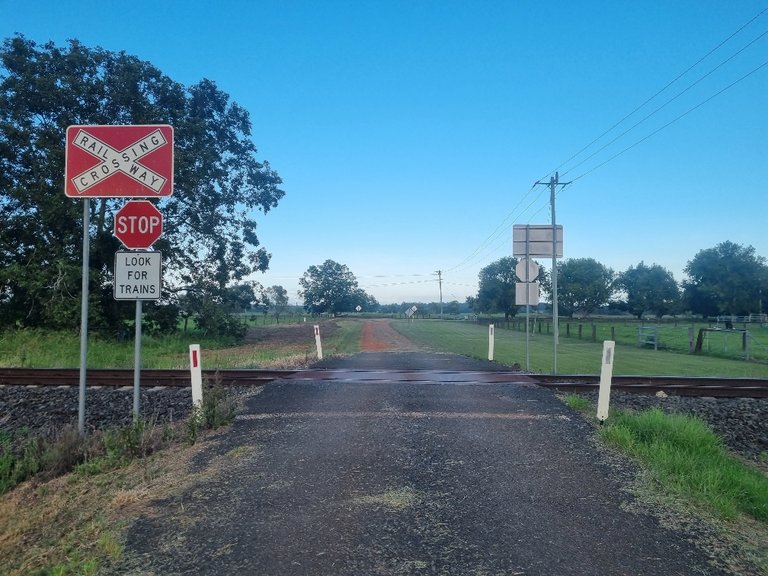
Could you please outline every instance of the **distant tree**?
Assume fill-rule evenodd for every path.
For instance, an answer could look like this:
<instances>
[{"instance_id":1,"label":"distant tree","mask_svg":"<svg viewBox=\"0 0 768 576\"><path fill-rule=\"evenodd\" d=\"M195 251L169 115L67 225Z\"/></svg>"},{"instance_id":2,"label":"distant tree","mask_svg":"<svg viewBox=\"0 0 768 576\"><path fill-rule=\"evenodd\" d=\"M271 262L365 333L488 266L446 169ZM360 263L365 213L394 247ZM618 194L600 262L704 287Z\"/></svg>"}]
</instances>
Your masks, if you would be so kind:
<instances>
[{"instance_id":1,"label":"distant tree","mask_svg":"<svg viewBox=\"0 0 768 576\"><path fill-rule=\"evenodd\" d=\"M362 312L375 312L379 311L380 305L375 297L366 293L363 289L358 289L355 297L354 310L359 306Z\"/></svg>"},{"instance_id":2,"label":"distant tree","mask_svg":"<svg viewBox=\"0 0 768 576\"><path fill-rule=\"evenodd\" d=\"M357 305L364 306L369 302L367 294L359 288L356 278L346 265L341 264L329 259L319 266L314 265L310 267L299 280L300 288L300 295L304 300L304 309L311 313L328 313L334 316L342 312L349 312L354 310Z\"/></svg>"},{"instance_id":3,"label":"distant tree","mask_svg":"<svg viewBox=\"0 0 768 576\"><path fill-rule=\"evenodd\" d=\"M653 312L658 318L676 309L680 302L680 290L671 272L661 266L654 264L647 266L642 261L635 267L631 267L619 275L615 285L626 293L626 310L638 318L642 318L644 314Z\"/></svg>"},{"instance_id":4,"label":"distant tree","mask_svg":"<svg viewBox=\"0 0 768 576\"><path fill-rule=\"evenodd\" d=\"M451 315L458 315L460 310L460 306L459 301L453 300L444 304L444 313Z\"/></svg>"},{"instance_id":5,"label":"distant tree","mask_svg":"<svg viewBox=\"0 0 768 576\"><path fill-rule=\"evenodd\" d=\"M607 304L610 300L614 292L614 271L591 258L573 258L557 262L558 280L558 303L562 312L567 315L579 314L584 316L588 316L600 307ZM550 299L551 297L551 283L550 285Z\"/></svg>"},{"instance_id":6,"label":"distant tree","mask_svg":"<svg viewBox=\"0 0 768 576\"><path fill-rule=\"evenodd\" d=\"M258 282L245 282L226 287L222 291L220 301L229 312L236 313L243 313L258 305L263 297L261 294L263 290L261 286Z\"/></svg>"},{"instance_id":7,"label":"distant tree","mask_svg":"<svg viewBox=\"0 0 768 576\"><path fill-rule=\"evenodd\" d=\"M208 336L225 336L242 337L246 331L246 324L239 315L260 303L262 288L258 282L247 282L222 288L214 282L201 280L196 284L188 287L178 296L180 315L184 320L184 332L186 333L189 320L193 319L198 329Z\"/></svg>"},{"instance_id":8,"label":"distant tree","mask_svg":"<svg viewBox=\"0 0 768 576\"><path fill-rule=\"evenodd\" d=\"M279 324L279 317L287 308L289 299L287 290L283 287L279 285L274 285L266 289L265 294L265 300L276 319L276 323Z\"/></svg>"},{"instance_id":9,"label":"distant tree","mask_svg":"<svg viewBox=\"0 0 768 576\"><path fill-rule=\"evenodd\" d=\"M403 308L403 304L396 304L381 304L379 307L379 312L383 314L398 314Z\"/></svg>"},{"instance_id":10,"label":"distant tree","mask_svg":"<svg viewBox=\"0 0 768 576\"><path fill-rule=\"evenodd\" d=\"M515 268L518 262L517 258L511 257L504 257L479 270L479 288L475 304L477 311L485 313L504 313L506 320L515 316L517 309L515 301L515 285L518 280L515 274Z\"/></svg>"},{"instance_id":11,"label":"distant tree","mask_svg":"<svg viewBox=\"0 0 768 576\"><path fill-rule=\"evenodd\" d=\"M0 44L0 214L0 321L6 324L67 328L78 326L81 288L82 203L63 196L66 126L78 124L169 124L174 126L174 195L158 201L165 220L164 236L155 246L162 251L167 284L176 279L175 289L191 286L215 286L218 291L268 266L270 255L258 244L255 211L269 212L283 195L279 176L256 157L249 114L208 79L187 87L171 79L151 64L125 53L89 48L73 39L63 48L50 43L40 45L16 35ZM114 304L110 286L114 252L119 246L111 231L112 215L124 200L104 198L91 200L90 309L92 323L110 327L133 314L129 303Z\"/></svg>"},{"instance_id":12,"label":"distant tree","mask_svg":"<svg viewBox=\"0 0 768 576\"><path fill-rule=\"evenodd\" d=\"M726 240L713 248L701 250L687 264L684 270L689 279L683 281L683 297L686 304L692 312L706 316L725 314L742 315L757 312L762 309L762 293L768 286L768 271L765 258L756 254L754 247L740 245Z\"/></svg>"}]
</instances>

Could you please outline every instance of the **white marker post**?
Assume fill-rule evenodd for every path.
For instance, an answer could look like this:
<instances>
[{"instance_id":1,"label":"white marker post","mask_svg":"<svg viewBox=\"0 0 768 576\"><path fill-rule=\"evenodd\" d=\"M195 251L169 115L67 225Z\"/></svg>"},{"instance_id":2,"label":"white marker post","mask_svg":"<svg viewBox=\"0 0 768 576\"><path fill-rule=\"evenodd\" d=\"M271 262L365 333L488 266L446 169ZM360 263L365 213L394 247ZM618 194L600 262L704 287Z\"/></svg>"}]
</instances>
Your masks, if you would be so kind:
<instances>
[{"instance_id":1,"label":"white marker post","mask_svg":"<svg viewBox=\"0 0 768 576\"><path fill-rule=\"evenodd\" d=\"M599 421L603 422L608 418L611 382L612 378L615 341L604 341L599 391L597 410L597 417Z\"/></svg>"},{"instance_id":2,"label":"white marker post","mask_svg":"<svg viewBox=\"0 0 768 576\"><path fill-rule=\"evenodd\" d=\"M321 341L319 325L314 325L314 330L317 352L317 356L319 360L322 360L323 358L322 346Z\"/></svg>"},{"instance_id":3,"label":"white marker post","mask_svg":"<svg viewBox=\"0 0 768 576\"><path fill-rule=\"evenodd\" d=\"M494 330L494 325L490 323L489 328L489 337L488 358L489 362L494 360L494 347L495 343Z\"/></svg>"},{"instance_id":4,"label":"white marker post","mask_svg":"<svg viewBox=\"0 0 768 576\"><path fill-rule=\"evenodd\" d=\"M192 394L193 406L200 407L202 404L202 374L201 361L200 344L193 344L189 346L190 363Z\"/></svg>"}]
</instances>

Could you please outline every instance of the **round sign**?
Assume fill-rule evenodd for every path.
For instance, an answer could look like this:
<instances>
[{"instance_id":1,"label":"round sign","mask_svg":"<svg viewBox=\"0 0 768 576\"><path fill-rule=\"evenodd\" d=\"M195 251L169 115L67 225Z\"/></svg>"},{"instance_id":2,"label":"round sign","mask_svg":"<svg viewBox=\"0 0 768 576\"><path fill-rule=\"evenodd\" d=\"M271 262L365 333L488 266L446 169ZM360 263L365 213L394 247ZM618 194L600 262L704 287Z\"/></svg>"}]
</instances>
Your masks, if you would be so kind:
<instances>
[{"instance_id":1,"label":"round sign","mask_svg":"<svg viewBox=\"0 0 768 576\"><path fill-rule=\"evenodd\" d=\"M147 249L162 236L162 214L151 201L141 200L128 202L115 213L114 228L114 234L127 249Z\"/></svg>"},{"instance_id":2,"label":"round sign","mask_svg":"<svg viewBox=\"0 0 768 576\"><path fill-rule=\"evenodd\" d=\"M515 270L517 277L523 282L532 282L539 276L539 265L533 259L521 258L517 264Z\"/></svg>"}]
</instances>

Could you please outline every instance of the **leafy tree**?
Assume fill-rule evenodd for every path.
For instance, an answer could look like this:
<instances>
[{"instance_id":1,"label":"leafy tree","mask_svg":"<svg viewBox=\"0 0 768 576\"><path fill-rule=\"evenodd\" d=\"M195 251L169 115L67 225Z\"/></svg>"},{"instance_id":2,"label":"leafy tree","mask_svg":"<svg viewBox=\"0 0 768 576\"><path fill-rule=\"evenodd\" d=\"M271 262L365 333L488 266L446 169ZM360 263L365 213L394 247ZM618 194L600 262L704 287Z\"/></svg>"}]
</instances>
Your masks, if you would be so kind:
<instances>
[{"instance_id":1,"label":"leafy tree","mask_svg":"<svg viewBox=\"0 0 768 576\"><path fill-rule=\"evenodd\" d=\"M263 296L261 296L262 288L258 282L245 282L225 287L222 291L220 301L227 309L234 313L242 313L246 312L259 303Z\"/></svg>"},{"instance_id":2,"label":"leafy tree","mask_svg":"<svg viewBox=\"0 0 768 576\"><path fill-rule=\"evenodd\" d=\"M571 316L578 313L587 317L598 308L608 303L614 292L614 271L591 258L574 258L557 262L558 280L558 303L563 313ZM551 298L551 284L549 284L549 292Z\"/></svg>"},{"instance_id":3,"label":"leafy tree","mask_svg":"<svg viewBox=\"0 0 768 576\"><path fill-rule=\"evenodd\" d=\"M477 298L474 296L467 296L465 302L466 306L468 307L470 311L475 312L479 311L479 310L477 302Z\"/></svg>"},{"instance_id":4,"label":"leafy tree","mask_svg":"<svg viewBox=\"0 0 768 576\"><path fill-rule=\"evenodd\" d=\"M283 287L279 285L274 285L266 289L265 294L265 301L269 306L278 324L280 315L287 309L289 300L288 291Z\"/></svg>"},{"instance_id":5,"label":"leafy tree","mask_svg":"<svg viewBox=\"0 0 768 576\"><path fill-rule=\"evenodd\" d=\"M451 315L458 315L460 310L460 305L458 301L454 300L447 302L444 306L444 313Z\"/></svg>"},{"instance_id":6,"label":"leafy tree","mask_svg":"<svg viewBox=\"0 0 768 576\"><path fill-rule=\"evenodd\" d=\"M713 248L701 250L687 264L684 271L689 278L683 282L684 300L692 312L706 316L723 314L744 315L762 310L762 293L768 285L768 269L765 258L757 255L753 246L743 246L726 240Z\"/></svg>"},{"instance_id":7,"label":"leafy tree","mask_svg":"<svg viewBox=\"0 0 768 576\"><path fill-rule=\"evenodd\" d=\"M173 302L161 304L154 302L150 302L144 309L144 315L142 328L145 333L152 334L168 334L176 332L178 329L179 316L181 311L179 305Z\"/></svg>"},{"instance_id":8,"label":"leafy tree","mask_svg":"<svg viewBox=\"0 0 768 576\"><path fill-rule=\"evenodd\" d=\"M378 311L383 314L395 314L399 313L402 308L401 304L396 304L380 304Z\"/></svg>"},{"instance_id":9,"label":"leafy tree","mask_svg":"<svg viewBox=\"0 0 768 576\"><path fill-rule=\"evenodd\" d=\"M355 303L352 309L356 309L360 305L361 311L368 312L375 312L379 310L380 305L375 297L366 293L363 289L358 289L354 299Z\"/></svg>"},{"instance_id":10,"label":"leafy tree","mask_svg":"<svg viewBox=\"0 0 768 576\"><path fill-rule=\"evenodd\" d=\"M185 320L184 329L186 333L188 319L193 317L197 326L204 334L211 336L227 336L242 337L245 333L247 328L244 320L234 315L246 311L259 303L261 287L257 282L248 282L222 288L209 280L202 280L198 284L188 287L185 293L179 298L182 311L181 315Z\"/></svg>"},{"instance_id":11,"label":"leafy tree","mask_svg":"<svg viewBox=\"0 0 768 576\"><path fill-rule=\"evenodd\" d=\"M319 266L312 265L298 281L301 287L300 295L304 300L304 308L311 313L329 313L334 316L341 312L352 311L359 305L364 307L370 303L370 297L362 290L358 286L356 278L346 265L341 264L329 259Z\"/></svg>"},{"instance_id":12,"label":"leafy tree","mask_svg":"<svg viewBox=\"0 0 768 576\"><path fill-rule=\"evenodd\" d=\"M506 320L515 316L517 309L515 301L515 285L518 280L515 274L515 268L518 262L517 258L511 257L504 257L481 269L479 276L479 288L477 297L474 302L476 309L480 312L488 313L503 312Z\"/></svg>"},{"instance_id":13,"label":"leafy tree","mask_svg":"<svg viewBox=\"0 0 768 576\"><path fill-rule=\"evenodd\" d=\"M680 290L671 272L661 266L654 264L647 266L642 261L635 267L631 267L617 277L616 286L626 293L626 309L639 319L645 314L653 311L658 318L672 311L679 305L680 297Z\"/></svg>"},{"instance_id":14,"label":"leafy tree","mask_svg":"<svg viewBox=\"0 0 768 576\"><path fill-rule=\"evenodd\" d=\"M220 289L256 271L266 270L270 257L258 242L253 211L269 212L283 195L280 178L266 162L257 161L249 114L207 79L186 87L164 75L151 64L128 54L88 48L73 39L63 48L50 43L39 45L19 35L5 40L0 48L0 218L0 321L6 324L76 327L80 304L82 221L82 204L63 195L65 127L76 124L172 124L175 129L175 155L174 196L158 201L166 223L164 236L155 246L164 253L164 268L171 271L179 286L214 285ZM113 214L123 200L94 198L90 204L92 322L110 325L121 317L130 317L132 308L126 303L114 305L109 286L114 251L119 247L111 232Z\"/></svg>"}]
</instances>

